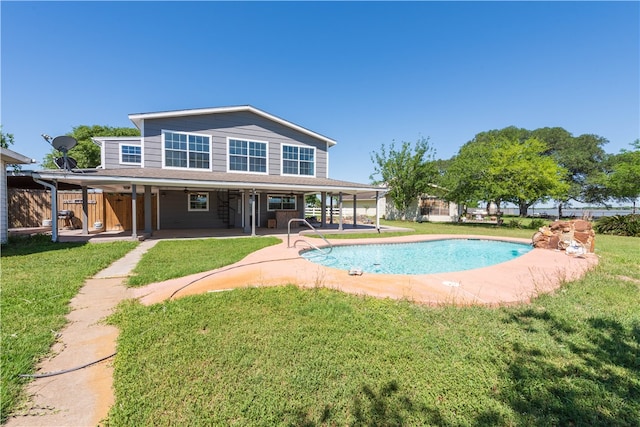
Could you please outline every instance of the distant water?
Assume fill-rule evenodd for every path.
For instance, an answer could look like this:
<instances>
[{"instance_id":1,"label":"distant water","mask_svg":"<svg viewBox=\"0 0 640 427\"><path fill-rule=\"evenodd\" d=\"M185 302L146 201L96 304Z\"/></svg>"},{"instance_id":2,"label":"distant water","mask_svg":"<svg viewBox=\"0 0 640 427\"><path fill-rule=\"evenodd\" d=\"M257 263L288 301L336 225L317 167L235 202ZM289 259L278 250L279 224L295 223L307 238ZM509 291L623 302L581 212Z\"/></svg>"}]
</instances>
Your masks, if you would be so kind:
<instances>
[{"instance_id":1,"label":"distant water","mask_svg":"<svg viewBox=\"0 0 640 427\"><path fill-rule=\"evenodd\" d=\"M590 217L595 219L606 216L627 215L632 213L632 209L581 209L563 208L562 213L563 217L568 217L581 218L584 216ZM547 217L552 219L557 218L558 212L558 208L530 208L528 211L528 216L547 215ZM508 215L518 215L520 211L516 208L505 208L501 210ZM636 213L640 213L640 209L636 208Z\"/></svg>"}]
</instances>

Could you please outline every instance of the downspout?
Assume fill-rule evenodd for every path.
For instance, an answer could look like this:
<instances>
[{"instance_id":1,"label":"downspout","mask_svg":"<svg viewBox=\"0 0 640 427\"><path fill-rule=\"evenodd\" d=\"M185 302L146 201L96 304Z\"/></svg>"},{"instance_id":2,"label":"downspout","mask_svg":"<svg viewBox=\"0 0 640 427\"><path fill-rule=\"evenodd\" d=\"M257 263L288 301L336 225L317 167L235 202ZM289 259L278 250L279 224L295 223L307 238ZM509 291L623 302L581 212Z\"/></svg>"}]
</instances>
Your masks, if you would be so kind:
<instances>
[{"instance_id":1,"label":"downspout","mask_svg":"<svg viewBox=\"0 0 640 427\"><path fill-rule=\"evenodd\" d=\"M52 242L58 242L58 231L57 210L58 212L57 205L57 191L56 186L52 184L38 179L32 176L35 182L48 188L51 190L52 199L51 203L52 209Z\"/></svg>"}]
</instances>

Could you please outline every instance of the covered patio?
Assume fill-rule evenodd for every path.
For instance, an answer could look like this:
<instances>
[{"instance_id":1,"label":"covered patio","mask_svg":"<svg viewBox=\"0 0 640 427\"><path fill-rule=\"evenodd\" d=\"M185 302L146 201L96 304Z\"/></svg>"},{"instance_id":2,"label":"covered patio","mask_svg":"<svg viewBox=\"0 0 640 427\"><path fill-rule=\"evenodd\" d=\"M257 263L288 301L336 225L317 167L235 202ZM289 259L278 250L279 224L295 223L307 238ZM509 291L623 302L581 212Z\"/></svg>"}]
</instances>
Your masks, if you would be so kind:
<instances>
[{"instance_id":1,"label":"covered patio","mask_svg":"<svg viewBox=\"0 0 640 427\"><path fill-rule=\"evenodd\" d=\"M305 196L312 194L320 195L321 207L321 216L313 226L320 229L333 228L340 231L349 228L368 229L372 227L357 223L356 215L348 225L342 215L342 201L347 199L356 207L359 195L374 192L382 196L384 189L368 185L328 179L281 176L258 176L247 174L232 174L136 168L136 169L64 171L54 170L31 172L32 179L51 191L52 211L58 212L54 196L60 183L75 185L82 190L82 230L60 230L56 221L52 222L52 240L56 241L83 236L91 240L108 236L135 239L155 237L159 233L180 234L186 236L199 235L246 235L275 234L286 232L290 218L303 219L305 214ZM118 230L102 229L89 227L87 197L89 189L98 189L107 194L121 195L131 205L122 213L131 221ZM327 218L327 204L332 202L337 198L337 206L330 206L340 213L336 225L332 218ZM376 218L373 229L379 228L380 214L376 208Z\"/></svg>"}]
</instances>

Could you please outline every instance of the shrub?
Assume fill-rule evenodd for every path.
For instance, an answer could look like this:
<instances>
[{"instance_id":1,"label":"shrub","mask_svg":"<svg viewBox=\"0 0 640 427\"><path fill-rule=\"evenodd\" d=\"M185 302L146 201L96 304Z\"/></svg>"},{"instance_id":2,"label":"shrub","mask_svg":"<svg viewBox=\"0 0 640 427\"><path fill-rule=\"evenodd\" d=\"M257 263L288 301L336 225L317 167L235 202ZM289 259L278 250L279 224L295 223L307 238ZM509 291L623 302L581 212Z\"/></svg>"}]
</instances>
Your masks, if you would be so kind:
<instances>
[{"instance_id":1,"label":"shrub","mask_svg":"<svg viewBox=\"0 0 640 427\"><path fill-rule=\"evenodd\" d=\"M528 227L528 228L537 230L538 229L546 225L547 222L545 220L541 219L533 219L530 223Z\"/></svg>"},{"instance_id":2,"label":"shrub","mask_svg":"<svg viewBox=\"0 0 640 427\"><path fill-rule=\"evenodd\" d=\"M622 236L640 237L640 214L630 214L628 215L619 215L604 217L598 220L595 225L595 231L602 234L606 234Z\"/></svg>"},{"instance_id":3,"label":"shrub","mask_svg":"<svg viewBox=\"0 0 640 427\"><path fill-rule=\"evenodd\" d=\"M515 228L519 229L523 228L522 221L517 219L511 219L507 224L508 227L511 228Z\"/></svg>"}]
</instances>

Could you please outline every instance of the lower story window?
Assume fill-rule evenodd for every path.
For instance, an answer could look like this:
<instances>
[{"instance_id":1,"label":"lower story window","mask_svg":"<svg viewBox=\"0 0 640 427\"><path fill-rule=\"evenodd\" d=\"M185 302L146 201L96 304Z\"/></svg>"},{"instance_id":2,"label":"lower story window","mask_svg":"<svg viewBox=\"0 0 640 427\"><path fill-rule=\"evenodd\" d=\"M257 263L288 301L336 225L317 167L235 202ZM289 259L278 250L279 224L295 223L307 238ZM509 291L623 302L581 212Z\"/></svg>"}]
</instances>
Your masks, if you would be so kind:
<instances>
[{"instance_id":1,"label":"lower story window","mask_svg":"<svg viewBox=\"0 0 640 427\"><path fill-rule=\"evenodd\" d=\"M296 210L297 206L296 201L296 195L268 195L268 211L281 210Z\"/></svg>"},{"instance_id":2,"label":"lower story window","mask_svg":"<svg viewBox=\"0 0 640 427\"><path fill-rule=\"evenodd\" d=\"M188 193L188 211L209 211L209 193Z\"/></svg>"}]
</instances>

